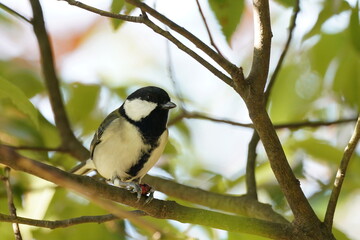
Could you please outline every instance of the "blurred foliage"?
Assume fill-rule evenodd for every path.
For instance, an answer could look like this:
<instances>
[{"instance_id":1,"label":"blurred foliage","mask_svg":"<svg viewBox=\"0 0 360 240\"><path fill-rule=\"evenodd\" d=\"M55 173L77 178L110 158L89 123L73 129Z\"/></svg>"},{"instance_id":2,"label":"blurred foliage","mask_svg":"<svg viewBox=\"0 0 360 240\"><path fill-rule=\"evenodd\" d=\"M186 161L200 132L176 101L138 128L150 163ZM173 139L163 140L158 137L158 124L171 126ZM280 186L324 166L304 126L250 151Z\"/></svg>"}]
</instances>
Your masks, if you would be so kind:
<instances>
[{"instance_id":1,"label":"blurred foliage","mask_svg":"<svg viewBox=\"0 0 360 240\"><path fill-rule=\"evenodd\" d=\"M227 41L230 42L231 37L239 23L244 10L245 1L243 0L236 1L228 0L209 0L209 4L217 19L217 20L221 27L222 31Z\"/></svg>"},{"instance_id":2,"label":"blurred foliage","mask_svg":"<svg viewBox=\"0 0 360 240\"><path fill-rule=\"evenodd\" d=\"M60 188L56 188L55 192L52 198L47 211L43 219L55 220L58 219L64 219L87 215L85 216L107 214L105 211L87 201L87 200ZM107 224L91 224L88 226L82 224L72 227L71 230L67 231L68 228L62 228L51 231L44 229L37 229L33 232L35 239L82 239L85 231L87 235L87 239L113 239L118 236L121 229L118 228L117 224L121 224L121 220L120 222L110 222ZM122 231L121 234L125 234Z\"/></svg>"},{"instance_id":3,"label":"blurred foliage","mask_svg":"<svg viewBox=\"0 0 360 240\"><path fill-rule=\"evenodd\" d=\"M316 15L317 20L313 26L309 27L307 33L295 39L296 44L292 47L278 76L270 99L269 110L272 120L276 123L285 123L309 120L322 120L326 121L357 116L359 111L360 101L360 41L359 2L353 6L347 1L324 1L318 2L321 11ZM39 71L39 65L24 56L13 57L0 60L0 142L8 145L56 148L60 143L59 135L53 121L51 112L47 108L50 102ZM296 175L305 186L311 185L312 192L307 195L319 216L324 214L333 179L353 126L340 125L321 128L305 128L294 130L278 130L280 137L287 155ZM166 148L163 160L158 165L167 176L184 183L219 193L240 193L239 189L244 189L244 166L233 166L240 169L238 176L224 176L200 163L193 145L194 129L190 127L192 121L181 121L172 126L173 136ZM109 99L115 99L118 106L134 88L148 83L146 79L137 80L135 84L126 83L108 87L102 83L90 83L66 80L61 86L67 112L75 133L85 145L89 143L95 130L106 115L113 110ZM26 174L13 171L11 177L16 206L21 216L23 214L36 193L50 190L44 199L50 203L45 205L44 214L38 216L51 220L65 219L85 215L107 214L104 211L82 198L61 188L46 185L40 188L37 179ZM146 238L146 233L126 221L115 221L103 224L84 224L67 228L52 230L37 228L22 228L34 239L82 239L85 234L88 239L137 239ZM272 174L263 149L259 147L257 174L260 199L272 204L275 209L291 219L288 215L289 209L279 187ZM229 42L240 21L247 6L245 1L217 0L209 0L208 3L221 29L221 34ZM146 218L182 240L199 233L208 239L248 239L261 240L266 238L236 233L219 233L205 226L186 226L170 221ZM21 154L69 170L77 161L64 152L22 150ZM360 186L360 155L355 153L341 195L340 204L346 202ZM135 8L126 4L124 0L113 0L110 8L113 13L130 14ZM327 23L340 15L348 16L346 24L335 31L329 31L326 27ZM0 223L1 239L13 239L11 224ZM0 10L0 26L13 27L17 22ZM0 187L0 212L8 213L5 188ZM285 9L293 6L296 0L275 0ZM340 229L333 229L338 240L349 239ZM122 26L122 21L112 19L112 27L116 30ZM181 112L173 111L170 118L176 117ZM309 164L316 164L315 170L308 167ZM328 173L318 175L317 170ZM302 26L300 19L296 24ZM189 204L177 199L179 203Z\"/></svg>"},{"instance_id":4,"label":"blurred foliage","mask_svg":"<svg viewBox=\"0 0 360 240\"><path fill-rule=\"evenodd\" d=\"M293 7L295 5L296 1L297 0L275 0L275 1L285 7Z\"/></svg>"},{"instance_id":5,"label":"blurred foliage","mask_svg":"<svg viewBox=\"0 0 360 240\"><path fill-rule=\"evenodd\" d=\"M32 104L23 92L18 87L7 80L2 78L0 78L0 83L1 87L0 92L0 97L3 98L7 98L11 100L12 102L17 108L19 110L27 115L38 128L38 124L39 126L37 112L33 105Z\"/></svg>"}]
</instances>

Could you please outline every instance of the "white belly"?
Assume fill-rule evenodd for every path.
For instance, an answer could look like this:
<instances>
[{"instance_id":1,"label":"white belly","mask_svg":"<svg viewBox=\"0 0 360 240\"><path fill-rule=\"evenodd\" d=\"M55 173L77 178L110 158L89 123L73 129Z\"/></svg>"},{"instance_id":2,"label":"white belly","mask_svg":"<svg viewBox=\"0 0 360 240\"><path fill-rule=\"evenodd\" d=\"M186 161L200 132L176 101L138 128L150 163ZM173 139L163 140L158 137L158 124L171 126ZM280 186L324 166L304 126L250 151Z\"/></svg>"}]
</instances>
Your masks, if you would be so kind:
<instances>
[{"instance_id":1,"label":"white belly","mask_svg":"<svg viewBox=\"0 0 360 240\"><path fill-rule=\"evenodd\" d=\"M105 178L111 180L115 177L119 177L123 181L131 181L129 174L126 173L132 166L136 164L141 154L150 149L150 145L146 145L144 144L141 136L137 130L136 127L126 121L121 121L120 119L116 119L110 124L101 137L101 141L95 148L93 156L93 161L98 172ZM167 129L159 139L159 146L153 150L151 156L134 178L142 178L159 159L163 151L166 144L168 134Z\"/></svg>"}]
</instances>

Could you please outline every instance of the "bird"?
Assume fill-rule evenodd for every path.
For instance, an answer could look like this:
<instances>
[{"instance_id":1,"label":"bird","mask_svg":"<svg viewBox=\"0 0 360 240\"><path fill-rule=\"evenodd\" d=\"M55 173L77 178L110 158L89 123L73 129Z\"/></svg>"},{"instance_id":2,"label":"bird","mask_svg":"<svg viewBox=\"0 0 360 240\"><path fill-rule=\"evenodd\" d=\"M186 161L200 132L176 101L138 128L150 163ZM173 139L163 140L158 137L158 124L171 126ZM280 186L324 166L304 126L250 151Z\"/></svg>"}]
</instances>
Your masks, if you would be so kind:
<instances>
[{"instance_id":1,"label":"bird","mask_svg":"<svg viewBox=\"0 0 360 240\"><path fill-rule=\"evenodd\" d=\"M168 140L168 134L167 123L169 110L176 107L175 103L171 102L170 98L167 92L161 88L153 86L148 86L139 89L129 95L121 106L117 109L111 112L103 121L95 133L91 142L90 149L90 157L83 166L75 167L71 172L77 174L82 174L94 169L103 177L115 185L135 192L139 201L142 195L150 194L147 201L152 201L154 191L149 185L140 183L142 179L146 174L155 164L158 161L164 150Z\"/></svg>"}]
</instances>

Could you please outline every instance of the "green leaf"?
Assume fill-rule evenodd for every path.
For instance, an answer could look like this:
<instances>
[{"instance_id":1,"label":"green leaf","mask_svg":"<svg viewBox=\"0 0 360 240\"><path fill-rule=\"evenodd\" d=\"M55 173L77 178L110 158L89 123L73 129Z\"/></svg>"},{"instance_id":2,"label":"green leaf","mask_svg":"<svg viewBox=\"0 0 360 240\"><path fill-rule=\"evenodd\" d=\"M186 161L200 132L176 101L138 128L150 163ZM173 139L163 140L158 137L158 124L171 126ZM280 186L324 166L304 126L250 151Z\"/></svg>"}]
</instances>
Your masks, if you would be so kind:
<instances>
[{"instance_id":1,"label":"green leaf","mask_svg":"<svg viewBox=\"0 0 360 240\"><path fill-rule=\"evenodd\" d=\"M267 238L259 236L249 234L241 233L232 232L228 232L228 235L227 240L246 240L269 240L269 238Z\"/></svg>"},{"instance_id":2,"label":"green leaf","mask_svg":"<svg viewBox=\"0 0 360 240\"><path fill-rule=\"evenodd\" d=\"M360 28L359 9L359 2L357 1L356 7L352 9L352 13L351 13L349 26L352 43L355 49L357 50L358 54L360 54Z\"/></svg>"},{"instance_id":3,"label":"green leaf","mask_svg":"<svg viewBox=\"0 0 360 240\"><path fill-rule=\"evenodd\" d=\"M0 23L6 25L15 25L17 19L16 19L9 14L2 5L1 7L0 5Z\"/></svg>"},{"instance_id":4,"label":"green leaf","mask_svg":"<svg viewBox=\"0 0 360 240\"><path fill-rule=\"evenodd\" d=\"M338 46L342 46L342 45L344 38L342 33L337 33L339 34L321 34L321 38L320 39L309 52L309 56L311 63L312 69L318 73L323 77L324 77L327 71L330 64L337 55L341 50ZM330 52L329 49L333 49Z\"/></svg>"},{"instance_id":5,"label":"green leaf","mask_svg":"<svg viewBox=\"0 0 360 240\"><path fill-rule=\"evenodd\" d=\"M294 0L275 0L275 1L285 7L294 7L296 1Z\"/></svg>"},{"instance_id":6,"label":"green leaf","mask_svg":"<svg viewBox=\"0 0 360 240\"><path fill-rule=\"evenodd\" d=\"M314 138L306 138L308 139L298 141L296 140L289 140L286 146L287 147L292 150L295 151L299 149L303 149L306 153L314 157L315 159L327 161L327 162L332 163L338 164L340 161L342 157L343 153L343 149L340 149L333 146L328 142Z\"/></svg>"},{"instance_id":7,"label":"green leaf","mask_svg":"<svg viewBox=\"0 0 360 240\"><path fill-rule=\"evenodd\" d=\"M177 155L178 153L176 146L174 145L175 141L175 139L171 139L170 142L169 140L164 150L164 154L171 155Z\"/></svg>"},{"instance_id":8,"label":"green leaf","mask_svg":"<svg viewBox=\"0 0 360 240\"><path fill-rule=\"evenodd\" d=\"M69 117L72 123L81 125L83 127L85 126L86 122L95 120L91 118L90 114L94 109L96 105L98 98L100 90L100 85L86 85L79 83L74 83L70 85L70 98L67 104L67 110L69 114Z\"/></svg>"},{"instance_id":9,"label":"green leaf","mask_svg":"<svg viewBox=\"0 0 360 240\"><path fill-rule=\"evenodd\" d=\"M38 113L36 109L23 92L18 87L7 80L1 77L0 78L0 98L6 98L10 99L17 108L22 112L29 116L29 117L38 129L39 126Z\"/></svg>"},{"instance_id":10,"label":"green leaf","mask_svg":"<svg viewBox=\"0 0 360 240\"><path fill-rule=\"evenodd\" d=\"M124 100L127 98L128 94L128 86L120 86L122 87L118 87L110 89L113 92L121 99Z\"/></svg>"},{"instance_id":11,"label":"green leaf","mask_svg":"<svg viewBox=\"0 0 360 240\"><path fill-rule=\"evenodd\" d=\"M228 42L230 41L231 37L240 21L244 8L244 0L209 0L209 4L217 19L219 24L220 24L222 31Z\"/></svg>"},{"instance_id":12,"label":"green leaf","mask_svg":"<svg viewBox=\"0 0 360 240\"><path fill-rule=\"evenodd\" d=\"M107 240L120 239L120 233L116 231L115 225L111 227L107 224L89 223L87 224L82 224L76 225L66 228L61 228L50 231L42 228L33 228L32 233L34 239L42 240L53 239L51 240L76 239L84 239L84 233L86 233L86 240ZM72 217L107 214L107 212L96 206L90 203L86 199L60 188L56 188L56 191L54 195L44 218L49 219L67 219ZM114 224L117 222L123 220L113 221Z\"/></svg>"},{"instance_id":13,"label":"green leaf","mask_svg":"<svg viewBox=\"0 0 360 240\"><path fill-rule=\"evenodd\" d=\"M181 121L177 122L174 126L179 132L180 133L186 138L189 139L191 138L191 133L189 127L185 122L186 121Z\"/></svg>"},{"instance_id":14,"label":"green leaf","mask_svg":"<svg viewBox=\"0 0 360 240\"><path fill-rule=\"evenodd\" d=\"M0 61L0 76L1 76L9 81L21 89L28 98L30 98L43 91L44 91L44 87L39 75L34 71L27 66L23 66L23 63L19 63L19 62L14 60L9 62Z\"/></svg>"},{"instance_id":15,"label":"green leaf","mask_svg":"<svg viewBox=\"0 0 360 240\"><path fill-rule=\"evenodd\" d=\"M352 107L357 108L355 109L360 109L360 94L359 96L360 88L360 56L349 44L344 46L343 45L343 50L341 54L337 59L338 65L339 63L334 79L333 90L338 94L340 98Z\"/></svg>"},{"instance_id":16,"label":"green leaf","mask_svg":"<svg viewBox=\"0 0 360 240\"><path fill-rule=\"evenodd\" d=\"M41 135L42 141L43 146L51 148L55 148L59 146L61 144L61 140L60 138L58 129L51 123L40 114L40 125L39 134Z\"/></svg>"},{"instance_id":17,"label":"green leaf","mask_svg":"<svg viewBox=\"0 0 360 240\"><path fill-rule=\"evenodd\" d=\"M111 12L116 13L121 13L119 12L123 9L125 2L124 0L113 0L111 6ZM111 18L111 21L113 29L116 30L120 27L123 22L123 21L119 19Z\"/></svg>"},{"instance_id":18,"label":"green leaf","mask_svg":"<svg viewBox=\"0 0 360 240\"><path fill-rule=\"evenodd\" d=\"M2 230L1 235L2 239L14 239L14 234L12 229L12 223L0 222L0 227ZM2 206L7 206L7 202L3 201L1 201L0 204L4 205ZM6 211L1 211L3 212L8 211L8 209L4 210ZM1 203L2 202L4 203Z\"/></svg>"},{"instance_id":19,"label":"green leaf","mask_svg":"<svg viewBox=\"0 0 360 240\"><path fill-rule=\"evenodd\" d=\"M135 6L126 3L125 0L112 0L111 8L111 12L117 14L123 11L123 14L129 15L131 12L135 7ZM119 19L111 18L111 22L114 30L117 30L124 22L124 21Z\"/></svg>"},{"instance_id":20,"label":"green leaf","mask_svg":"<svg viewBox=\"0 0 360 240\"><path fill-rule=\"evenodd\" d=\"M269 109L270 115L273 121L278 123L285 122L298 121L304 119L308 113L314 101L318 96L321 90L322 80L315 74L300 64L293 64L282 67L282 68L278 76L273 89L270 100L270 105Z\"/></svg>"},{"instance_id":21,"label":"green leaf","mask_svg":"<svg viewBox=\"0 0 360 240\"><path fill-rule=\"evenodd\" d=\"M339 5L337 1L323 1L323 6L322 10L318 16L318 18L316 22L312 28L303 38L303 40L309 39L311 37L319 33L320 33L321 28L326 21L335 15L339 14L344 11L351 9L351 7L347 1L340 1Z\"/></svg>"},{"instance_id":22,"label":"green leaf","mask_svg":"<svg viewBox=\"0 0 360 240\"><path fill-rule=\"evenodd\" d=\"M334 227L332 230L332 231L334 235L337 240L351 240L345 233Z\"/></svg>"}]
</instances>

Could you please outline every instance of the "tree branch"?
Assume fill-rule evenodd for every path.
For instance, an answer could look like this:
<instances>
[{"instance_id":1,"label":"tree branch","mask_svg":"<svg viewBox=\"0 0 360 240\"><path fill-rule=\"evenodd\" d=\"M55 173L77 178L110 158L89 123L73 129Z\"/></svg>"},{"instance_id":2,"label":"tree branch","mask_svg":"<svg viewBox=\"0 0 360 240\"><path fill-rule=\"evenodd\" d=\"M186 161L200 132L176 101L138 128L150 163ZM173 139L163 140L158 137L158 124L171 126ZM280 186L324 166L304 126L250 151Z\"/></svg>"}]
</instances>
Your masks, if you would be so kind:
<instances>
[{"instance_id":1,"label":"tree branch","mask_svg":"<svg viewBox=\"0 0 360 240\"><path fill-rule=\"evenodd\" d=\"M312 121L298 122L292 123L276 124L273 126L277 129L287 128L288 129L297 129L305 127L314 128L318 127L335 125L340 124L355 122L358 119L356 118L351 118L347 119L342 119L331 121Z\"/></svg>"},{"instance_id":2,"label":"tree branch","mask_svg":"<svg viewBox=\"0 0 360 240\"><path fill-rule=\"evenodd\" d=\"M174 89L176 97L177 97L178 101L177 105L179 106L180 111L186 111L185 108L184 98L178 85L173 66L172 56L171 52L170 43L167 39L165 44L166 48L167 64L167 66L168 74Z\"/></svg>"},{"instance_id":3,"label":"tree branch","mask_svg":"<svg viewBox=\"0 0 360 240\"><path fill-rule=\"evenodd\" d=\"M261 203L248 198L244 195L243 197L219 194L179 184L172 181L146 175L144 181L148 183L156 189L170 196L201 205L215 209L217 209L250 217L282 223L289 223L286 219L279 214L273 211L270 205ZM13 149L12 147L4 145L0 145L4 148Z\"/></svg>"},{"instance_id":4,"label":"tree branch","mask_svg":"<svg viewBox=\"0 0 360 240\"><path fill-rule=\"evenodd\" d=\"M256 219L224 214L206 210L187 207L178 204L172 201L164 201L155 199L148 204L144 206L144 199L138 202L136 200L136 196L128 191L120 188L104 184L86 176L79 176L71 174L43 163L26 158L18 154L10 148L0 145L0 162L16 170L23 171L34 175L69 189L73 190L86 196L95 195L99 199L107 199L125 204L134 207L143 211L152 217L164 219L171 219L188 223L199 224L230 231L234 231L260 235L266 237L278 239L288 239L293 234L291 225L287 224L274 223L267 221Z\"/></svg>"},{"instance_id":5,"label":"tree branch","mask_svg":"<svg viewBox=\"0 0 360 240\"><path fill-rule=\"evenodd\" d=\"M348 144L345 149L339 168L336 175L332 192L330 197L325 216L324 221L325 225L330 229L332 228L334 215L338 200L343 182L345 178L347 169L349 163L353 153L359 141L360 137L360 118L359 116L357 123L356 123L354 131Z\"/></svg>"},{"instance_id":6,"label":"tree branch","mask_svg":"<svg viewBox=\"0 0 360 240\"><path fill-rule=\"evenodd\" d=\"M292 16L290 21L289 28L289 34L283 50L273 73L271 77L265 92L265 98L266 104L268 104L268 100L270 96L271 92L272 89L279 72L281 68L286 55L287 55L292 38L294 30L296 26L296 22L298 14L300 11L300 0L296 0Z\"/></svg>"},{"instance_id":7,"label":"tree branch","mask_svg":"<svg viewBox=\"0 0 360 240\"><path fill-rule=\"evenodd\" d=\"M269 8L269 4L268 0L253 0L254 29L254 46L252 66L249 75L246 79L252 86L257 94L262 94L266 83L269 67L270 56L271 42L272 35Z\"/></svg>"},{"instance_id":8,"label":"tree branch","mask_svg":"<svg viewBox=\"0 0 360 240\"><path fill-rule=\"evenodd\" d=\"M249 111L249 115L266 151L272 169L281 189L285 196L294 215L296 225L301 229L322 229L322 224L307 200L300 186L300 182L296 178L289 164L275 129L266 110L265 103L264 92L269 66L271 39L272 38L268 0L253 0L254 10L254 25L255 29L254 46L254 54L252 66L249 74L244 83L235 78L236 91L241 95L245 102ZM330 239L335 239L330 232L326 231L321 236ZM314 232L318 231L312 231L311 237L317 238Z\"/></svg>"},{"instance_id":9,"label":"tree branch","mask_svg":"<svg viewBox=\"0 0 360 240\"><path fill-rule=\"evenodd\" d=\"M76 157L83 160L88 158L88 151L84 147L77 139L74 135L69 123L63 102L59 86L60 82L56 74L55 65L50 42L47 33L44 21L42 9L39 0L30 0L33 13L33 18L31 21L38 43L41 57L42 69L44 76L46 86L49 93L49 97L53 112L56 125L60 134L62 142L62 147L71 150L71 153Z\"/></svg>"},{"instance_id":10,"label":"tree branch","mask_svg":"<svg viewBox=\"0 0 360 240\"><path fill-rule=\"evenodd\" d=\"M254 129L252 137L248 145L248 152L246 168L246 176L245 174L246 180L246 194L251 198L256 200L258 199L257 194L257 189L255 172L256 166L256 155L257 157L256 149L258 144L260 140L259 136L255 130Z\"/></svg>"},{"instance_id":11,"label":"tree branch","mask_svg":"<svg viewBox=\"0 0 360 240\"><path fill-rule=\"evenodd\" d=\"M10 179L10 169L11 168L7 167L5 169L5 175L2 180L4 181L6 189L8 202L8 206L11 216L16 218L17 217L16 208L13 201L13 193L11 188ZM12 225L15 237L16 240L22 240L22 237L19 226L17 223L13 223Z\"/></svg>"},{"instance_id":12,"label":"tree branch","mask_svg":"<svg viewBox=\"0 0 360 240\"><path fill-rule=\"evenodd\" d=\"M196 204L208 207L208 208L215 209L254 218L280 223L286 224L289 222L284 217L274 211L270 205L261 203L244 195L245 196L239 196L220 194L206 191L201 189L179 184L173 181L147 175L146 175L143 180L158 190L165 193L170 196Z\"/></svg>"},{"instance_id":13,"label":"tree branch","mask_svg":"<svg viewBox=\"0 0 360 240\"><path fill-rule=\"evenodd\" d=\"M258 133L254 130L250 143L249 141L248 152L246 172L246 178L247 194L257 200L256 179L255 173L256 165L256 155L257 157L256 150L257 146L260 140ZM299 0L296 1L292 17L290 21L289 28L289 35L281 55L276 66L274 71L271 77L265 92L265 104L268 105L269 101L270 94L282 65L282 64L287 53L291 42L294 29L295 29L297 16L300 10L299 5ZM274 127L277 128L277 126Z\"/></svg>"},{"instance_id":14,"label":"tree branch","mask_svg":"<svg viewBox=\"0 0 360 240\"><path fill-rule=\"evenodd\" d=\"M33 219L14 216L5 215L0 213L0 222L9 222L34 226L52 229L69 227L75 225L87 223L101 223L114 220L119 219L118 217L112 214L103 215L95 216L84 216L62 220L49 221L47 220L37 220Z\"/></svg>"},{"instance_id":15,"label":"tree branch","mask_svg":"<svg viewBox=\"0 0 360 240\"><path fill-rule=\"evenodd\" d=\"M52 148L36 146L10 146L13 148L17 150L22 150L37 151L42 152L40 151L47 152L60 152L69 153L69 149L65 149L60 147L61 148Z\"/></svg>"},{"instance_id":16,"label":"tree branch","mask_svg":"<svg viewBox=\"0 0 360 240\"><path fill-rule=\"evenodd\" d=\"M143 22L143 18L141 16L139 17L126 15L113 13L106 11L101 10L85 4L81 2L73 0L63 0L61 1L65 1L69 4L97 14L103 16L118 19L130 22L138 23L142 23Z\"/></svg>"},{"instance_id":17,"label":"tree branch","mask_svg":"<svg viewBox=\"0 0 360 240\"><path fill-rule=\"evenodd\" d=\"M198 38L184 28L178 25L157 11L146 4L138 0L127 0L125 1L139 8L143 11L149 14L167 26L174 31L185 37L187 39L206 54L212 59L227 72L231 75L238 74L238 68L233 64L213 50Z\"/></svg>"},{"instance_id":18,"label":"tree branch","mask_svg":"<svg viewBox=\"0 0 360 240\"><path fill-rule=\"evenodd\" d=\"M188 119L200 119L205 120L237 126L247 128L254 128L253 124L249 123L242 123L226 119L219 118L206 115L205 113L195 112L183 111L178 115L170 120L168 124L170 126L175 124L185 118ZM313 128L347 123L356 122L357 118L351 118L347 119L342 119L331 121L308 121L289 123L278 124L274 124L274 129L291 129L295 130L297 129L306 127Z\"/></svg>"},{"instance_id":19,"label":"tree branch","mask_svg":"<svg viewBox=\"0 0 360 240\"><path fill-rule=\"evenodd\" d=\"M31 21L27 18L21 14L5 5L2 3L0 3L0 8L1 8L6 11L12 15L13 15L22 19L29 23L31 23Z\"/></svg>"},{"instance_id":20,"label":"tree branch","mask_svg":"<svg viewBox=\"0 0 360 240\"><path fill-rule=\"evenodd\" d=\"M94 203L106 210L107 210L115 215L120 218L127 218L135 224L141 227L149 232L153 234L162 231L148 221L139 218L131 212L122 209L117 205L110 201L105 198L105 199L98 195L98 189L90 188L86 188L73 177L77 175L70 174L54 167L32 160L22 156L17 153L12 149L2 145L0 145L0 161L6 165L16 170L20 170L34 175L54 183L58 185L75 191L83 195Z\"/></svg>"},{"instance_id":21,"label":"tree branch","mask_svg":"<svg viewBox=\"0 0 360 240\"><path fill-rule=\"evenodd\" d=\"M232 87L233 83L231 79L212 65L199 55L189 48L176 38L169 32L164 30L158 26L149 19L144 12L143 15L144 15L144 19L143 23L150 28L155 32L162 36L166 38L174 44L180 49L192 57L216 76L227 84Z\"/></svg>"},{"instance_id":22,"label":"tree branch","mask_svg":"<svg viewBox=\"0 0 360 240\"><path fill-rule=\"evenodd\" d=\"M270 164L276 178L285 196L294 215L296 224L302 228L304 227L312 229L321 229L321 223L314 212L301 189L299 180L295 176L289 164L274 127L263 105L255 107L248 105L250 117L253 121L254 126L259 135L269 159ZM333 239L330 235L328 239Z\"/></svg>"},{"instance_id":23,"label":"tree branch","mask_svg":"<svg viewBox=\"0 0 360 240\"><path fill-rule=\"evenodd\" d=\"M212 121L214 122L223 123L236 126L248 128L253 128L253 125L251 124L237 122L225 119L222 119L209 116L203 113L195 112L183 111L177 116L170 120L168 124L170 126L175 124L185 118L188 119L199 119Z\"/></svg>"},{"instance_id":24,"label":"tree branch","mask_svg":"<svg viewBox=\"0 0 360 240\"><path fill-rule=\"evenodd\" d=\"M67 2L72 5L74 5L85 10L90 11L97 14L108 17L120 19L127 21L138 23L142 23L149 27L155 32L164 37L170 41L180 49L192 57L216 76L227 84L231 86L233 85L231 78L230 78L216 68L202 57L196 53L176 38L169 32L164 30L154 23L147 17L145 12L143 12L143 16L138 17L134 20L132 16L129 16L107 12L90 6L77 1L69 0L62 0ZM130 20L127 19L128 16Z\"/></svg>"}]
</instances>

